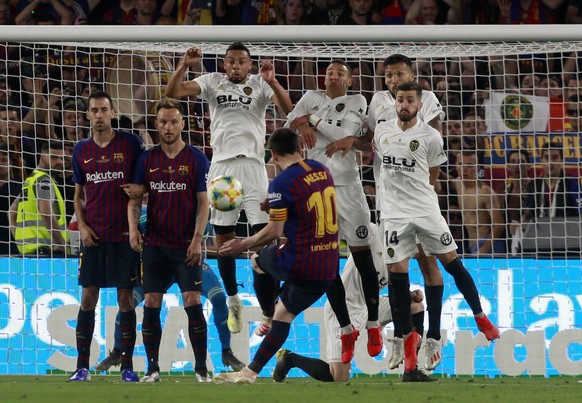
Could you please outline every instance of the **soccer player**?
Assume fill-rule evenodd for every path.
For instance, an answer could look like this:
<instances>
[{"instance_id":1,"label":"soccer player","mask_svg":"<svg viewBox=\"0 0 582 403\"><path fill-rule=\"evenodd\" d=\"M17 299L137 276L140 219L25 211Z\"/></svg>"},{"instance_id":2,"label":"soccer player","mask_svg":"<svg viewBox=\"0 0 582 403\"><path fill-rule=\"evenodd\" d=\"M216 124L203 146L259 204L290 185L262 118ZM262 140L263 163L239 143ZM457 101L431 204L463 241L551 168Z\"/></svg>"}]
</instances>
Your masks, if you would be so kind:
<instances>
[{"instance_id":1,"label":"soccer player","mask_svg":"<svg viewBox=\"0 0 582 403\"><path fill-rule=\"evenodd\" d=\"M189 48L167 84L166 95L176 98L194 96L207 101L209 105L211 122L211 146L213 150L212 163L208 178L209 182L219 175L229 175L239 179L244 189L242 206L254 232L258 232L268 222L268 215L260 209L260 204L267 196L268 179L264 161L265 125L265 113L267 106L273 102L286 114L293 108L288 94L276 79L273 65L269 62L262 62L259 75L249 75L252 65L250 52L246 46L239 42L235 42L227 49L224 61L225 74L217 73L205 74L191 81L181 81L189 66L198 64L203 56L199 48ZM238 294L236 278L236 262L234 256L217 256L218 266L228 296L229 316L227 324L232 333L239 333L242 327L241 312L243 306ZM222 212L212 208L210 220L215 229L218 247L235 237L235 228L241 209L228 212Z\"/></svg>"},{"instance_id":2,"label":"soccer player","mask_svg":"<svg viewBox=\"0 0 582 403\"><path fill-rule=\"evenodd\" d=\"M296 367L301 369L313 378L325 382L346 382L350 377L351 363L345 364L341 362L341 343L338 338L340 327L328 301L324 308L324 326L327 336L327 354L328 362L319 359L302 356L285 349L280 350L277 354L277 362L273 374L273 379L277 382L283 382L291 369ZM363 296L361 280L354 263L353 256L349 256L341 276L346 290L346 300L351 318L356 327L365 325L367 318L367 310ZM371 227L372 241L371 246L375 263L378 268L378 283L380 288L386 287L388 282L388 274L387 269L382 260L382 254L383 248L382 244L381 233L376 225L372 223ZM418 330L423 328L424 315L423 296L421 290L415 290L412 294L411 310L413 323ZM379 306L379 320L383 327L392 321L389 298L381 295Z\"/></svg>"},{"instance_id":3,"label":"soccer player","mask_svg":"<svg viewBox=\"0 0 582 403\"><path fill-rule=\"evenodd\" d=\"M368 131L366 135L361 137L353 136L331 143L328 147L328 156L340 150L344 154L353 147L366 151L371 149L370 143L378 123L397 118L396 105L396 95L397 87L401 83L414 81L411 59L401 54L394 54L384 60L386 90L375 93L369 105L367 119ZM442 347L440 338L442 303L444 287L443 278L434 256L426 256L420 243L417 243L418 253L416 258L424 278L427 310L429 322L426 345L427 349L424 366L428 370L433 370L440 363L442 356ZM418 118L440 132L445 114L435 94L431 91L422 90L422 105L418 113ZM401 330L395 321L395 339L391 356L388 365L391 370L400 365L404 358L403 340ZM376 206L380 211L383 198L380 192L379 169L381 157L377 154L374 160L374 172L376 179Z\"/></svg>"},{"instance_id":4,"label":"soccer player","mask_svg":"<svg viewBox=\"0 0 582 403\"><path fill-rule=\"evenodd\" d=\"M381 352L383 345L380 324L378 320L378 305L379 291L376 272L370 246L370 213L366 198L359 176L354 150L350 150L345 157L338 155L326 156L326 146L336 140L361 134L366 106L366 100L361 94L347 95L351 82L351 68L344 60L334 60L327 66L325 79L326 91L307 91L289 115L287 125L301 134L301 140L308 149L308 157L318 161L327 166L334 177L336 187L339 222L342 235L347 241L356 266L362 278L363 290L368 313L366 325L368 332L368 353L372 356L376 356ZM345 301L345 290L338 275L327 294L341 327L343 345L342 362L349 363L353 355L354 344L360 331L351 324Z\"/></svg>"},{"instance_id":5,"label":"soccer player","mask_svg":"<svg viewBox=\"0 0 582 403\"><path fill-rule=\"evenodd\" d=\"M269 223L263 230L249 238L230 240L219 249L219 253L225 255L237 255L247 249L267 244L284 235L288 241L282 246L272 245L264 247L252 257L254 273L254 283L259 303L264 310L269 304L275 309L271 328L264 338L251 363L240 372L216 374L214 378L215 383L254 383L260 371L286 341L293 319L320 298L326 291L336 275L339 259L338 226L334 183L330 171L322 164L313 160L304 160L301 155L298 138L293 130L282 128L275 131L269 142L274 161L282 171L270 184L268 204L270 211ZM285 281L279 293L279 301L275 304L279 280Z\"/></svg>"},{"instance_id":6,"label":"soccer player","mask_svg":"<svg viewBox=\"0 0 582 403\"><path fill-rule=\"evenodd\" d=\"M142 186L142 195L130 199L128 212L131 247L137 252L143 252L142 282L145 301L142 334L148 362L148 372L139 381L148 383L160 381L158 358L162 333L160 315L163 296L173 276L181 290L188 321L188 333L195 358L195 371L197 379L202 382L211 381L206 367L207 347L207 326L202 307L200 295L202 284L202 269L201 264L203 235L208 221L209 207L206 190L206 178L209 164L205 155L182 140L181 133L185 125L182 107L176 100L164 98L156 106L156 126L160 139L160 144L145 152L138 158L132 183ZM146 233L143 238L138 227L142 204L142 196L146 191L148 195Z\"/></svg>"},{"instance_id":7,"label":"soccer player","mask_svg":"<svg viewBox=\"0 0 582 403\"><path fill-rule=\"evenodd\" d=\"M112 130L111 121L116 115L110 95L104 92L98 91L89 95L87 116L91 126L92 136L76 144L73 151L73 181L75 185L74 205L81 241L79 264L79 283L82 287L82 299L77 321L76 334L78 356L77 369L68 380L73 381L91 381L89 370L90 349L95 323L95 308L98 301L100 287L116 287L121 314L120 325L122 334L121 353L121 377L123 382L135 382L139 380L133 370L132 359L136 336L136 315L132 300L132 289L136 284L138 276L139 254L132 250L129 244L127 214L128 198L121 186L128 183L131 179L137 158L144 148L140 139L133 134Z\"/></svg>"},{"instance_id":8,"label":"soccer player","mask_svg":"<svg viewBox=\"0 0 582 403\"><path fill-rule=\"evenodd\" d=\"M417 347L421 337L415 330L411 322L408 266L410 258L417 253L416 240L417 236L428 255L436 255L447 272L453 276L456 284L474 313L478 328L490 341L499 337L500 333L483 312L475 284L456 252L457 247L446 222L441 214L434 186L438 176L441 164L447 161L440 133L418 118L418 112L421 107L422 88L414 81L399 84L396 96L397 119L380 123L376 128L374 142L381 157L380 184L383 197L381 216L384 233L385 250L384 258L388 267L391 286L393 308L398 314L395 319L400 325L404 340L404 380L425 382L429 377L417 368Z\"/></svg>"}]
</instances>

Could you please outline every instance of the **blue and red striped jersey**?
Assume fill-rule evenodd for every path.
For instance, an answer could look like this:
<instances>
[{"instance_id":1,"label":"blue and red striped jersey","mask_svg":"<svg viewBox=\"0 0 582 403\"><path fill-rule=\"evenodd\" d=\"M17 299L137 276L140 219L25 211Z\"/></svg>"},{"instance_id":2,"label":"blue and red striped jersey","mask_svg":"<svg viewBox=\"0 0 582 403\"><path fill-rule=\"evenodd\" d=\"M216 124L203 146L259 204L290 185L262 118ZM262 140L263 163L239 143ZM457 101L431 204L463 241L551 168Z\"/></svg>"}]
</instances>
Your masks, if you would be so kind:
<instances>
[{"instance_id":1,"label":"blue and red striped jersey","mask_svg":"<svg viewBox=\"0 0 582 403\"><path fill-rule=\"evenodd\" d=\"M73 183L84 185L86 193L85 219L90 228L95 232L101 242L116 242L128 240L128 231L127 209L128 197L120 186L131 182L137 158L145 148L141 140L137 135L120 131L115 131L115 136L107 146L101 147L95 143L92 137L81 141L75 145L73 152Z\"/></svg>"},{"instance_id":2,"label":"blue and red striped jersey","mask_svg":"<svg viewBox=\"0 0 582 403\"><path fill-rule=\"evenodd\" d=\"M339 256L338 223L334 182L328 169L322 164L313 160L305 160L288 167L271 182L269 189L270 221L285 221L284 231L287 241L282 247L277 250L277 263L279 267L289 272L292 279L303 280L333 280L337 275Z\"/></svg>"},{"instance_id":3,"label":"blue and red striped jersey","mask_svg":"<svg viewBox=\"0 0 582 403\"><path fill-rule=\"evenodd\" d=\"M206 192L206 181L209 165L207 157L193 146L187 145L172 159L168 158L159 145L141 154L137 161L133 182L139 184L145 184L148 194L147 220L145 237L145 241L148 245L175 249L187 248L194 234L198 204L197 199L197 192Z\"/></svg>"}]
</instances>

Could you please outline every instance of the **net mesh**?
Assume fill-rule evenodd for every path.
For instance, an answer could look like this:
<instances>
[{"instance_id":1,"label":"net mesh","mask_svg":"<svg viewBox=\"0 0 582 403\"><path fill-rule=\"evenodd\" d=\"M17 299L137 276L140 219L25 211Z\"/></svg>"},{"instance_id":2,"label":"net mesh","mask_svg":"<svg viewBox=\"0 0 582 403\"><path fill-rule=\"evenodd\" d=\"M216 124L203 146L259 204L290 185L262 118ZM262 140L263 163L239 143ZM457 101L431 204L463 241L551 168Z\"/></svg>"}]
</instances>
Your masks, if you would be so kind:
<instances>
[{"instance_id":1,"label":"net mesh","mask_svg":"<svg viewBox=\"0 0 582 403\"><path fill-rule=\"evenodd\" d=\"M361 93L370 101L374 93L385 90L383 59L397 52L412 58L414 75L425 90L434 91L445 112L443 135L450 161L442 168L440 198L442 211L485 301L486 312L506 331L544 330L547 346L557 334L580 323L580 310L571 310L580 291L580 132L582 106L581 41L436 43L424 42L328 42L248 43L256 66L260 60L274 60L277 77L296 103L308 89L323 89L324 70L331 59L347 59L354 71L350 93ZM7 215L11 203L20 192L19 182L35 168L42 143L51 138L64 140L65 166L55 175L67 203L67 222L73 218L71 156L73 144L89 135L84 103L91 90L104 89L111 94L119 114L117 126L140 135L148 145L158 142L153 123L154 103L164 95L167 82L186 49L195 45L203 50L203 63L187 72L189 80L205 72L222 71L222 59L229 42L104 42L22 43L4 42L0 44L0 141L8 146L7 157L0 160L3 187L0 210L1 243L0 299L0 373L44 373L67 368L74 362L74 326L55 336L54 326L74 321L76 312L62 309L78 302L74 254L79 241L72 230L72 260L20 259L11 239ZM472 369L461 363L459 353L467 345L465 330L476 332L472 317L450 277L446 276L442 329L449 329L439 374L468 373L494 375L510 371L495 359L493 346L475 350ZM187 126L184 137L211 157L208 108L202 101L185 98ZM317 322L321 320L320 303L310 317L294 325L289 344L294 351L317 357L323 339ZM548 193L530 184L562 174L543 174L550 169L541 152L549 141L556 143L562 161L555 161L569 176L563 188ZM475 199L463 178L462 151L476 151L475 179L489 190ZM96 334L98 349L91 359L103 358L111 344L112 316L103 312ZM252 276L248 259L238 260L241 291L249 306L257 306L252 287ZM373 211L375 206L372 155L361 153L361 172ZM247 363L259 341L247 334L233 336L233 348ZM356 355L355 372L386 372L388 351L383 352L385 359L372 367ZM211 329L210 349L213 366L222 371L218 333ZM471 253L492 234L500 249L495 255ZM268 115L267 131L283 125L285 118L272 109ZM115 291L103 291L100 306L115 306ZM563 365L549 361L542 374L566 373ZM240 236L248 235L249 227L242 218L237 230ZM413 284L424 284L417 270L411 270ZM175 371L188 371L188 363L173 363ZM580 359L580 350L570 349L570 360ZM30 342L38 347L33 351L19 351ZM207 304L205 311L212 329L211 307ZM58 364L53 361L55 353L67 356ZM517 374L533 370L525 365L515 370ZM516 360L524 359L526 352L517 349ZM214 243L211 236L208 247L211 256ZM143 357L143 348L138 346L137 355ZM514 151L522 151L514 161Z\"/></svg>"}]
</instances>

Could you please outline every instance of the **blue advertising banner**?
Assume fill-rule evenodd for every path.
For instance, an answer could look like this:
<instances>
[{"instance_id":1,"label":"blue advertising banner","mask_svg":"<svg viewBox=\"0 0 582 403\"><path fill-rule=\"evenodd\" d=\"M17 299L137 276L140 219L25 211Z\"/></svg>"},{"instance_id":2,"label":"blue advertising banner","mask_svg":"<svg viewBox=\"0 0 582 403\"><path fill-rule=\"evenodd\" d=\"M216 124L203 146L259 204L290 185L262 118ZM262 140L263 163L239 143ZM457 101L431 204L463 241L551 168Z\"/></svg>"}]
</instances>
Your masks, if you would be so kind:
<instances>
[{"instance_id":1,"label":"blue advertising banner","mask_svg":"<svg viewBox=\"0 0 582 403\"><path fill-rule=\"evenodd\" d=\"M493 259L464 259L465 264L478 285L484 311L502 330L502 338L491 344L478 332L470 310L449 276L444 272L445 286L442 317L443 361L434 372L445 376L458 375L573 375L582 375L582 274L580 260ZM0 374L44 374L56 371L73 371L76 365L75 328L81 289L77 284L77 259L32 259L0 258ZM173 286L165 297L162 317L164 332L160 354L162 370L193 371L193 357L184 328L186 321L177 287ZM262 340L252 332L261 316L252 286L252 274L248 260L238 260L237 276L244 284L240 294L245 304L243 315L245 325L242 332L232 336L231 346L239 358L248 363ZM321 332L324 298L296 319L285 347L297 353L325 359L325 332ZM92 349L92 363L102 360L113 346L114 319L117 312L115 290L102 290L96 313L97 322ZM355 374L400 373L386 370L390 354L390 342L379 357L370 358L365 351L365 341L360 338L353 362ZM220 352L222 348L214 322L210 303L203 301L209 327L209 366L218 372L223 371ZM138 307L138 338L134 361L136 371L145 370L145 354L141 341L141 309ZM410 271L412 288L421 287L422 281L419 271L413 266ZM270 376L275 363L272 359L260 376ZM208 260L212 269L217 273L216 260ZM289 376L305 376L301 371L293 370ZM389 326L385 331L388 338L392 332Z\"/></svg>"}]
</instances>

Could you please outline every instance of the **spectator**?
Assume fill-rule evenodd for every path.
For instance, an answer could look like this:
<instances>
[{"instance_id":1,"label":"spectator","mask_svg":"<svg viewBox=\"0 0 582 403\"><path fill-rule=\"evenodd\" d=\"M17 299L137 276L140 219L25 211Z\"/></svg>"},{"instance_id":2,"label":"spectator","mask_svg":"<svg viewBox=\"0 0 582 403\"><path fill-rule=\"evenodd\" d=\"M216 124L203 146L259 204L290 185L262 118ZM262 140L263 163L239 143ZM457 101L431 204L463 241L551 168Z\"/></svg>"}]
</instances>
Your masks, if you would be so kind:
<instances>
[{"instance_id":1,"label":"spectator","mask_svg":"<svg viewBox=\"0 0 582 403\"><path fill-rule=\"evenodd\" d=\"M568 125L566 125L568 131L573 132L578 132L582 131L582 95L575 94L571 96L568 100L567 109L567 121Z\"/></svg>"},{"instance_id":2,"label":"spectator","mask_svg":"<svg viewBox=\"0 0 582 403\"><path fill-rule=\"evenodd\" d=\"M10 206L20 191L19 183L12 178L11 172L12 168L10 163L8 151L5 145L1 145L0 148L0 256L12 255L17 253L17 249L12 239L7 212L9 211Z\"/></svg>"},{"instance_id":3,"label":"spectator","mask_svg":"<svg viewBox=\"0 0 582 403\"><path fill-rule=\"evenodd\" d=\"M529 173L531 168L531 160L530 153L524 149L512 150L506 152L507 158L506 162L509 176L506 182L504 207L506 222L508 225L507 229L508 241L507 250L513 253L517 252L519 241L522 237L521 225L519 225L526 203L528 195L528 190L531 180Z\"/></svg>"},{"instance_id":4,"label":"spectator","mask_svg":"<svg viewBox=\"0 0 582 403\"><path fill-rule=\"evenodd\" d=\"M563 147L560 143L554 142L550 142L541 150L542 177L538 177L529 184L527 203L526 202L527 209L521 223L526 223L531 219L549 217L579 216L581 205L580 184L578 179L567 174L564 169L563 151Z\"/></svg>"},{"instance_id":5,"label":"spectator","mask_svg":"<svg viewBox=\"0 0 582 403\"><path fill-rule=\"evenodd\" d=\"M406 13L413 1L414 0L390 0L386 1L381 1L375 2L373 7L374 11L373 16L374 21L379 24L402 25L405 23L405 19Z\"/></svg>"},{"instance_id":6,"label":"spectator","mask_svg":"<svg viewBox=\"0 0 582 403\"><path fill-rule=\"evenodd\" d=\"M34 0L30 1L26 0L21 0L17 6L18 14L15 19L16 25L72 25L74 21L74 15L73 11L59 0Z\"/></svg>"},{"instance_id":7,"label":"spectator","mask_svg":"<svg viewBox=\"0 0 582 403\"><path fill-rule=\"evenodd\" d=\"M10 0L0 0L0 25L14 25L15 23L14 15L13 14L11 5L9 1Z\"/></svg>"},{"instance_id":8,"label":"spectator","mask_svg":"<svg viewBox=\"0 0 582 403\"><path fill-rule=\"evenodd\" d=\"M350 10L345 1L346 0L326 0L326 7L319 11L312 14L307 17L307 23L311 25L342 25L349 21Z\"/></svg>"},{"instance_id":9,"label":"spectator","mask_svg":"<svg viewBox=\"0 0 582 403\"><path fill-rule=\"evenodd\" d=\"M566 82L565 91L565 95L566 99L570 99L573 95L581 95L582 97L582 80L579 79L576 75L572 75Z\"/></svg>"},{"instance_id":10,"label":"spectator","mask_svg":"<svg viewBox=\"0 0 582 403\"><path fill-rule=\"evenodd\" d=\"M61 144L53 143L46 143L41 150L41 156L38 166L28 178L24 181L20 195L13 202L10 207L9 219L13 237L20 253L26 255L43 255L47 256L64 255L67 247L68 235L66 230L67 224L64 199L53 178L55 173L63 168L63 149Z\"/></svg>"},{"instance_id":11,"label":"spectator","mask_svg":"<svg viewBox=\"0 0 582 403\"><path fill-rule=\"evenodd\" d=\"M465 252L475 255L488 255L506 252L506 244L503 238L505 232L504 219L501 213L501 206L497 194L488 186L481 182L477 175L477 154L473 151L463 151L459 157L457 169L460 179L455 181L455 186L467 238L468 248Z\"/></svg>"},{"instance_id":12,"label":"spectator","mask_svg":"<svg viewBox=\"0 0 582 403\"><path fill-rule=\"evenodd\" d=\"M347 19L346 24L351 25L371 25L375 24L372 18L372 12L373 0L349 0L349 5L351 9L351 13L348 20Z\"/></svg>"},{"instance_id":13,"label":"spectator","mask_svg":"<svg viewBox=\"0 0 582 403\"><path fill-rule=\"evenodd\" d=\"M14 179L21 181L28 175L28 172L34 168L36 164L36 157L34 144L23 140L22 133L22 124L20 116L20 109L14 107L10 107L5 109L0 109L0 143L7 145L10 161L10 165L14 167Z\"/></svg>"},{"instance_id":14,"label":"spectator","mask_svg":"<svg viewBox=\"0 0 582 403\"><path fill-rule=\"evenodd\" d=\"M562 1L542 0L498 0L500 13L499 24L549 24L562 22L555 12L556 8L561 5Z\"/></svg>"},{"instance_id":15,"label":"spectator","mask_svg":"<svg viewBox=\"0 0 582 403\"><path fill-rule=\"evenodd\" d=\"M240 5L241 7L240 16L241 14L240 20L237 24L246 25L272 25L278 23L278 16L279 12L275 0L230 0L229 5L233 6Z\"/></svg>"},{"instance_id":16,"label":"spectator","mask_svg":"<svg viewBox=\"0 0 582 403\"><path fill-rule=\"evenodd\" d=\"M571 24L582 24L582 0L572 0L568 2L565 22Z\"/></svg>"},{"instance_id":17,"label":"spectator","mask_svg":"<svg viewBox=\"0 0 582 403\"><path fill-rule=\"evenodd\" d=\"M448 18L447 16L449 7L444 1L436 0L414 0L406 15L406 24L419 25L426 25L443 24L447 23Z\"/></svg>"},{"instance_id":18,"label":"spectator","mask_svg":"<svg viewBox=\"0 0 582 403\"><path fill-rule=\"evenodd\" d=\"M306 16L306 6L304 0L284 0L284 7L280 17L280 25L301 25L305 24Z\"/></svg>"}]
</instances>

